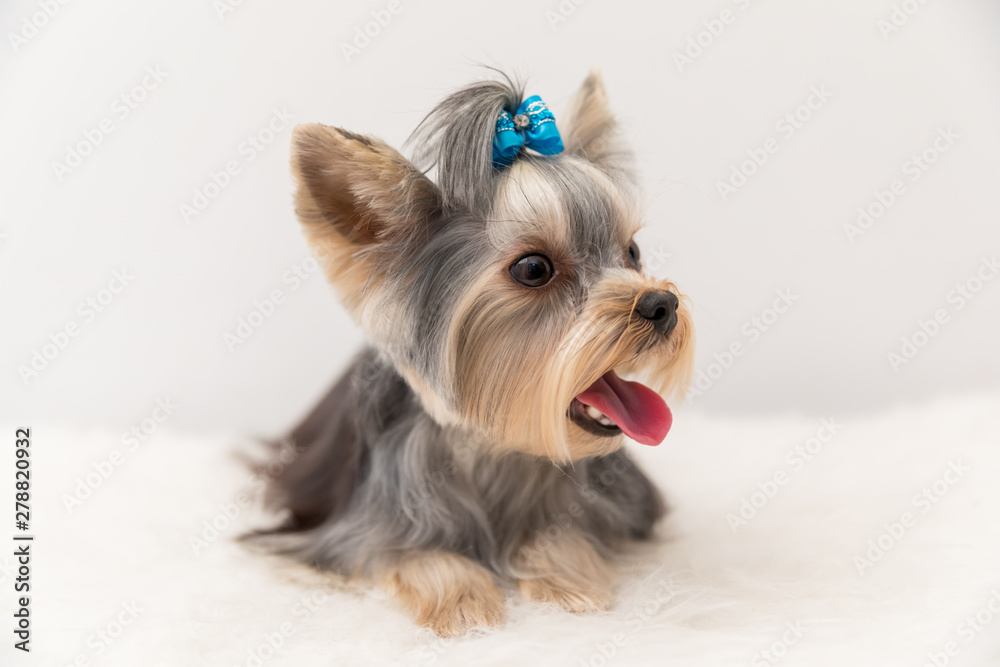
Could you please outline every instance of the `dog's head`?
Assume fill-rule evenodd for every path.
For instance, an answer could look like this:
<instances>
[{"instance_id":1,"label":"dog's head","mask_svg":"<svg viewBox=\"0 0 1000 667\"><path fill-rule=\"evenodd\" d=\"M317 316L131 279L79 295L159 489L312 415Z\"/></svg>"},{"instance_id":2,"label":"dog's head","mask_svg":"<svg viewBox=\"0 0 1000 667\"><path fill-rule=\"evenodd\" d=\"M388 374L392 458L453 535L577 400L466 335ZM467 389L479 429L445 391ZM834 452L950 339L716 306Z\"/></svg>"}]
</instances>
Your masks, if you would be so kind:
<instances>
[{"instance_id":1,"label":"dog's head","mask_svg":"<svg viewBox=\"0 0 1000 667\"><path fill-rule=\"evenodd\" d=\"M670 412L657 394L684 388L689 379L693 352L692 322L685 300L674 285L643 273L640 254L633 238L641 223L638 193L630 172L630 155L622 145L599 77L594 72L584 83L562 128L566 151L549 157L522 152L506 170L492 165L492 141L500 109L516 109L523 95L511 81L479 83L455 93L430 114L411 139L417 164L436 166L435 183L413 163L380 140L317 124L298 126L293 137L292 166L298 182L296 209L308 238L342 300L373 343L408 382L430 414L440 423L462 427L499 447L547 456L559 462L608 453L621 446L624 433L645 444L659 444L670 425ZM623 380L631 375L655 388Z\"/></svg>"}]
</instances>

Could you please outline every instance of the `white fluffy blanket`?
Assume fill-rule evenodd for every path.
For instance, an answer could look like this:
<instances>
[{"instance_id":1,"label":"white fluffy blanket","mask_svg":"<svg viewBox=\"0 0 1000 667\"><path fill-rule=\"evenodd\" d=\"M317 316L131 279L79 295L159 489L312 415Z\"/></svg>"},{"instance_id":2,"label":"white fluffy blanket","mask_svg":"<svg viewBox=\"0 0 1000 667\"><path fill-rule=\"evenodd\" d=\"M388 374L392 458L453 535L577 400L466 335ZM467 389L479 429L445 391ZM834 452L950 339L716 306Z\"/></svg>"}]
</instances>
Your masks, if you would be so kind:
<instances>
[{"instance_id":1,"label":"white fluffy blanket","mask_svg":"<svg viewBox=\"0 0 1000 667\"><path fill-rule=\"evenodd\" d=\"M231 438L200 438L158 434L130 452L114 436L68 434L37 427L33 431L36 542L33 569L33 651L30 657L12 649L8 629L0 657L2 665L250 666L377 665L751 665L997 666L1000 654L1000 395L986 395L863 417L719 419L683 409L667 442L657 449L632 448L670 498L675 512L662 528L663 541L637 551L620 563L617 607L599 615L577 616L510 597L506 626L448 642L429 635L377 593L342 587L305 567L248 552L231 538L260 518L251 504L260 494L236 455L249 446ZM115 448L123 453L91 495L67 511L67 494L85 495L88 474L108 471L107 459ZM12 558L0 555L4 617L12 607Z\"/></svg>"}]
</instances>

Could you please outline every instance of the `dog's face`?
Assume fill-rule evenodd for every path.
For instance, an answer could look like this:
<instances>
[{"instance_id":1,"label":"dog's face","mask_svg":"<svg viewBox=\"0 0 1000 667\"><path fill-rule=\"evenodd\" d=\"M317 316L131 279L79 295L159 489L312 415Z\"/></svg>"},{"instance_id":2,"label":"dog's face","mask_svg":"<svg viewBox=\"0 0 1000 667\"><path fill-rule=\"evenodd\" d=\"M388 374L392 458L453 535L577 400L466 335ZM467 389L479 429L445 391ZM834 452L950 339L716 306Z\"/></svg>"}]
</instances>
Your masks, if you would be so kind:
<instances>
[{"instance_id":1,"label":"dog's face","mask_svg":"<svg viewBox=\"0 0 1000 667\"><path fill-rule=\"evenodd\" d=\"M644 274L634 236L640 225L638 194L623 162L629 158L619 145L600 79L591 74L578 95L568 122L561 126L568 149L553 157L522 155L506 170L493 169L489 144L499 107L516 101L517 93L499 84L481 84L451 96L425 123L421 149L438 163L437 185L397 152L378 140L319 125L298 126L294 134L292 164L298 179L297 212L332 284L371 340L396 367L437 422L465 428L496 446L546 456L561 462L611 452L622 445L624 433L645 444L659 444L670 425L670 412L654 390L622 378L633 375L662 393L687 385L694 348L689 308L673 284Z\"/></svg>"}]
</instances>

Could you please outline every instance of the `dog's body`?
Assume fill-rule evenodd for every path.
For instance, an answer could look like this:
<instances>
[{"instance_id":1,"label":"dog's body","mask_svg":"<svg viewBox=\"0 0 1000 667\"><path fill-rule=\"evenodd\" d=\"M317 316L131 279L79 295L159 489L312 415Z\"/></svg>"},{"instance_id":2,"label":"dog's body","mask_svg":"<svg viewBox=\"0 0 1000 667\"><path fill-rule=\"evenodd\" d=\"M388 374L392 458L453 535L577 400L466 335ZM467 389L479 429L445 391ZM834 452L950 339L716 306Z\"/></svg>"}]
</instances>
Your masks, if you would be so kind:
<instances>
[{"instance_id":1,"label":"dog's body","mask_svg":"<svg viewBox=\"0 0 1000 667\"><path fill-rule=\"evenodd\" d=\"M418 553L441 559L441 567L464 568L484 585L481 613L469 619L482 624L502 612L502 599L484 570L512 580L576 611L597 610L610 601L609 582L600 560L629 539L647 539L664 510L658 492L623 451L578 461L572 466L556 466L549 460L517 452L493 452L469 442L466 432L438 425L426 412L404 380L372 350L362 354L323 401L291 435L303 454L284 473L274 496L275 505L292 510L288 548L302 558L338 571L375 580L394 570L403 554ZM461 630L444 610L441 623L425 612L420 620L447 634ZM559 577L559 586L547 590L547 578Z\"/></svg>"},{"instance_id":2,"label":"dog's body","mask_svg":"<svg viewBox=\"0 0 1000 667\"><path fill-rule=\"evenodd\" d=\"M448 98L417 131L418 154L437 165L437 185L390 147L370 138L318 125L297 128L292 162L299 181L297 212L328 276L373 343L292 436L303 452L273 483L271 501L289 514L285 525L260 536L285 553L388 587L426 625L447 636L503 619L504 599L495 577L516 583L527 598L555 603L575 612L602 609L611 602L611 581L605 559L628 540L648 539L664 510L658 492L621 449L624 432L645 444L658 444L670 426L670 412L650 388L618 378L618 373L650 375L662 391L685 383L691 367L691 318L672 284L643 275L632 236L639 224L634 188L599 79L592 75L576 100L566 153L548 158L520 152L511 165L497 166L488 151L499 111L517 109L521 94L515 86L491 82L474 85Z\"/></svg>"}]
</instances>

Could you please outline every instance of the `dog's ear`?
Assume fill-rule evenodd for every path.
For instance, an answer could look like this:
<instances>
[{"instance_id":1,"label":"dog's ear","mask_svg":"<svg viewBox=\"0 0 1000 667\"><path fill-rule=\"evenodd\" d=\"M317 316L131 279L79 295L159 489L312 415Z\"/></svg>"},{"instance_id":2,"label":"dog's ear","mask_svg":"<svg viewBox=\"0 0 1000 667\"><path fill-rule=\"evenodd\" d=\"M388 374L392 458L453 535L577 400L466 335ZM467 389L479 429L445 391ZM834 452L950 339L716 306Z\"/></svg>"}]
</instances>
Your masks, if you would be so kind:
<instances>
[{"instance_id":1,"label":"dog's ear","mask_svg":"<svg viewBox=\"0 0 1000 667\"><path fill-rule=\"evenodd\" d=\"M611 111L600 70L593 69L583 83L570 106L566 135L566 148L567 152L585 157L596 165L610 171L620 171L627 172L632 169L633 155L621 137L619 125Z\"/></svg>"},{"instance_id":2,"label":"dog's ear","mask_svg":"<svg viewBox=\"0 0 1000 667\"><path fill-rule=\"evenodd\" d=\"M367 245L438 216L441 209L440 195L435 185L396 150L378 140L320 124L298 125L293 131L291 157L292 170L297 180L296 212L311 239L321 243L333 233L355 246Z\"/></svg>"}]
</instances>

